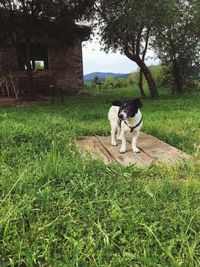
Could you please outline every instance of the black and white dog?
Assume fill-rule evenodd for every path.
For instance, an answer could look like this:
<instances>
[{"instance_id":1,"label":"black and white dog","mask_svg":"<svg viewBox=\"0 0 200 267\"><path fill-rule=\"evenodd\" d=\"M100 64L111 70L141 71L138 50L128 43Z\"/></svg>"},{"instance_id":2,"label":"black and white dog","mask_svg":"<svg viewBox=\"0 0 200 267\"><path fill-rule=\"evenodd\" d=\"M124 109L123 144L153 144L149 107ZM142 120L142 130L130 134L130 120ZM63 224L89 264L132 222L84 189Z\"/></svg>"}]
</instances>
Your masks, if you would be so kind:
<instances>
[{"instance_id":1,"label":"black and white dog","mask_svg":"<svg viewBox=\"0 0 200 267\"><path fill-rule=\"evenodd\" d=\"M121 140L122 141L122 145L119 152L121 153L125 153L126 151L126 142L125 133L130 132L132 133L132 148L134 153L136 153L140 152L136 145L140 130L142 126L143 121L142 120L142 115L140 109L143 106L140 100L141 99L133 99L135 100L117 101L113 101L109 111L108 114L108 118L110 122L111 126L111 145L115 146L117 145L116 138L116 132L117 134L117 140Z\"/></svg>"}]
</instances>

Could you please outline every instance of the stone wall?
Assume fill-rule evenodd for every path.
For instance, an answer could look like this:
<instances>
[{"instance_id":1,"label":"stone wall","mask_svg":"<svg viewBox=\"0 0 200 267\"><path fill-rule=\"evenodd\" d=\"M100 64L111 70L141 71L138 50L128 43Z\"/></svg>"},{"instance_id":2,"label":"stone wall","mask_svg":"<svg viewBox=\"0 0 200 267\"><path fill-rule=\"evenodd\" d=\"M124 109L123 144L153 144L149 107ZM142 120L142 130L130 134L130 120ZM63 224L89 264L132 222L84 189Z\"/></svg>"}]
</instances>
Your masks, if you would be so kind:
<instances>
[{"instance_id":1,"label":"stone wall","mask_svg":"<svg viewBox=\"0 0 200 267\"><path fill-rule=\"evenodd\" d=\"M33 71L34 84L34 88L37 92L37 94L43 94L44 89L49 89L40 87L42 86L47 88L53 79L57 85L63 89L65 94L75 94L83 89L83 73L82 56L82 52L81 41L78 40L73 46L69 47L63 46L56 44L51 41L45 44L48 46L48 56L49 70L41 70ZM5 47L0 47L0 75L7 75L11 73L13 76L17 77L18 83L17 87L21 90L25 91L27 82L26 73L25 71L19 71L16 50L13 46L9 45Z\"/></svg>"},{"instance_id":2,"label":"stone wall","mask_svg":"<svg viewBox=\"0 0 200 267\"><path fill-rule=\"evenodd\" d=\"M81 43L80 41L75 43L73 47L65 48L58 46L49 46L49 68L53 73L54 71L55 75L58 85L63 88L65 92L72 93L74 93L79 91L84 88L83 87L83 75L82 54L82 50Z\"/></svg>"},{"instance_id":3,"label":"stone wall","mask_svg":"<svg viewBox=\"0 0 200 267\"><path fill-rule=\"evenodd\" d=\"M16 53L16 49L12 45L8 45L6 46L0 46L0 74L5 73L11 71L13 72L18 71L17 57Z\"/></svg>"}]
</instances>

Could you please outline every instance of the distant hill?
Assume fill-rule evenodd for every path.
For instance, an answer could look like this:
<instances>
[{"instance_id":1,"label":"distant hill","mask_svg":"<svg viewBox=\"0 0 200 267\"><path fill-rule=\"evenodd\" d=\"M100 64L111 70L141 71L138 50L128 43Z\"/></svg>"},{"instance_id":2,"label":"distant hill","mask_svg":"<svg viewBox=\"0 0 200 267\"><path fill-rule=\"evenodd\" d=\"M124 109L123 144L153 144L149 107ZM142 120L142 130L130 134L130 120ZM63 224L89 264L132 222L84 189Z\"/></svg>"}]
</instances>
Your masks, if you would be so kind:
<instances>
[{"instance_id":1,"label":"distant hill","mask_svg":"<svg viewBox=\"0 0 200 267\"><path fill-rule=\"evenodd\" d=\"M111 77L116 78L123 77L128 78L128 76L129 74L116 73L106 72L108 73L100 72L95 72L85 75L84 76L84 80L86 81L93 80L97 75L99 79L103 80L107 77Z\"/></svg>"}]
</instances>

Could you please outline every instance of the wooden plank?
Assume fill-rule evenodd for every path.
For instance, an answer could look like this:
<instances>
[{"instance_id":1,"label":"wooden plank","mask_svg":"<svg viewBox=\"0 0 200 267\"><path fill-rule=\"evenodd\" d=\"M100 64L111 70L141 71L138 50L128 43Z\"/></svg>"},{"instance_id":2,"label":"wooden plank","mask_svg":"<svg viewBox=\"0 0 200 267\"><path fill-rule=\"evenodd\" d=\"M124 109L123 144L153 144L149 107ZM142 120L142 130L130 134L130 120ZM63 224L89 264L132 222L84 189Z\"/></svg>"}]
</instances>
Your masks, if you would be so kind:
<instances>
[{"instance_id":1,"label":"wooden plank","mask_svg":"<svg viewBox=\"0 0 200 267\"><path fill-rule=\"evenodd\" d=\"M180 162L184 159L189 159L192 157L170 145L148 134L144 133L140 133L140 136L138 142L138 146L141 150L141 152L137 154L133 153L131 145L130 136L127 140L127 149L126 153L122 154L118 153L122 142L118 141L118 146L111 146L110 141L110 136L92 136L86 137L75 142L80 147L86 152L91 154L93 158L102 158L105 164L114 163L118 163L124 166L134 165L141 166L147 166L151 164L155 160L169 164L170 163L176 163Z\"/></svg>"},{"instance_id":2,"label":"wooden plank","mask_svg":"<svg viewBox=\"0 0 200 267\"><path fill-rule=\"evenodd\" d=\"M101 136L97 136L97 138L104 148L108 151L109 151L112 156L115 160L115 161L124 166L134 165L135 164L139 166L145 166L150 165L153 159L148 155L141 151L141 153L136 153L138 154L133 153L130 142L127 142L127 149L126 153L122 154L119 153L120 145L121 147L121 142L118 142L118 146L111 146L110 141L110 137Z\"/></svg>"},{"instance_id":3,"label":"wooden plank","mask_svg":"<svg viewBox=\"0 0 200 267\"><path fill-rule=\"evenodd\" d=\"M190 156L176 148L148 134L141 132L138 141L138 147L148 155L152 157L153 158L165 163L174 163L179 162L185 159L189 159L191 157Z\"/></svg>"},{"instance_id":4,"label":"wooden plank","mask_svg":"<svg viewBox=\"0 0 200 267\"><path fill-rule=\"evenodd\" d=\"M104 148L95 136L89 136L91 137L87 137L77 140L76 142L77 146L78 146L84 150L86 152L90 154L94 159L101 158L102 158L105 164L107 164L111 163L116 162L112 157Z\"/></svg>"}]
</instances>

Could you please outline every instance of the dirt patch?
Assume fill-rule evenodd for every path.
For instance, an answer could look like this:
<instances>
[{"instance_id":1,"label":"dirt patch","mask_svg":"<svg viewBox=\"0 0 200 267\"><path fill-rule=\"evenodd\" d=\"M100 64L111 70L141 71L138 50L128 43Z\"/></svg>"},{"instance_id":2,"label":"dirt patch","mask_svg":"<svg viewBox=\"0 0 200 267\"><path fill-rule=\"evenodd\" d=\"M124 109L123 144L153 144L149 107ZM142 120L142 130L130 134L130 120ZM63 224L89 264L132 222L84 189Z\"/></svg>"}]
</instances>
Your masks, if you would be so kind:
<instances>
[{"instance_id":1,"label":"dirt patch","mask_svg":"<svg viewBox=\"0 0 200 267\"><path fill-rule=\"evenodd\" d=\"M23 99L10 98L4 97L0 97L0 106L11 106L24 107L28 107L37 106L43 104L47 104L51 103L51 100L47 99L43 100L45 99L39 99L32 101L28 101L28 100L23 98Z\"/></svg>"}]
</instances>

